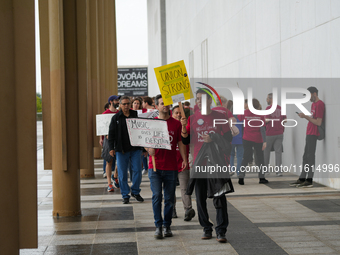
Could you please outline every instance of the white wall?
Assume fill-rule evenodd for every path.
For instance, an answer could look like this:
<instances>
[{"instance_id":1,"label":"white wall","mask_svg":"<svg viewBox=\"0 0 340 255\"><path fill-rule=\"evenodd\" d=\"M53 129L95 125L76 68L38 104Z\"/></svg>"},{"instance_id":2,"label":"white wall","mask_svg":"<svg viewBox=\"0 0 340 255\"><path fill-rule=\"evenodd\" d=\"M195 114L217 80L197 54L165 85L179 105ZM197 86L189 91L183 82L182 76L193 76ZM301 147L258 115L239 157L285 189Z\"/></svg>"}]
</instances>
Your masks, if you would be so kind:
<instances>
[{"instance_id":1,"label":"white wall","mask_svg":"<svg viewBox=\"0 0 340 255\"><path fill-rule=\"evenodd\" d=\"M154 71L155 67L161 66L161 35L160 12L160 0L148 0L147 3L148 28L148 54L149 58L148 73L148 84L149 96L154 96L160 93L157 83Z\"/></svg>"},{"instance_id":2,"label":"white wall","mask_svg":"<svg viewBox=\"0 0 340 255\"><path fill-rule=\"evenodd\" d=\"M340 78L340 0L221 0L166 0L167 42L167 62L171 63L183 59L189 70L189 52L194 51L194 63L190 63L194 71L194 77L202 78L201 45L205 39L208 43L208 78ZM317 143L316 164L325 163L340 163L340 120L339 116L340 104L338 97L340 93L340 86L333 82L317 84L319 90L319 97L326 103L326 124L327 139ZM286 132L284 143L285 150L284 157L284 163L301 164L305 140L306 122L302 122L293 133ZM149 71L153 71L153 67L160 65L159 33L153 33L155 24L149 23ZM314 179L327 185L340 189L340 175L328 174L331 179ZM160 5L158 0L148 0L148 20L153 22L155 10ZM149 73L151 94L158 89L153 73ZM263 94L260 103L265 103ZM258 87L260 92L265 88Z\"/></svg>"}]
</instances>

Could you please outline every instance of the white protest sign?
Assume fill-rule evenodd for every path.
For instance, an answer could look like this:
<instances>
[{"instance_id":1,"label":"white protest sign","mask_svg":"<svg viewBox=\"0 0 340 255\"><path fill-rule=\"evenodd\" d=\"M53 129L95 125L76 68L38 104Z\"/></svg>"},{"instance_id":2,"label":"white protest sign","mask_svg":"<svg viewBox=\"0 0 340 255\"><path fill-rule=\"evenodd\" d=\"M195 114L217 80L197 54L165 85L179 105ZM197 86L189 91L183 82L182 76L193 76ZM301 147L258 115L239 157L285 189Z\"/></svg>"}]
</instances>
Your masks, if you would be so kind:
<instances>
[{"instance_id":1,"label":"white protest sign","mask_svg":"<svg viewBox=\"0 0 340 255\"><path fill-rule=\"evenodd\" d=\"M154 111L150 111L145 113L138 114L138 117L141 118L149 118L154 119L152 118L158 117L159 113L159 111L157 110L152 110Z\"/></svg>"},{"instance_id":2,"label":"white protest sign","mask_svg":"<svg viewBox=\"0 0 340 255\"><path fill-rule=\"evenodd\" d=\"M100 114L96 115L96 135L99 136L104 135L108 135L109 131L109 127L112 117L116 114Z\"/></svg>"},{"instance_id":3,"label":"white protest sign","mask_svg":"<svg viewBox=\"0 0 340 255\"><path fill-rule=\"evenodd\" d=\"M171 150L170 140L167 126L167 122L163 120L153 119L126 118L128 130L130 141L132 146L149 147L149 148L166 149Z\"/></svg>"}]
</instances>

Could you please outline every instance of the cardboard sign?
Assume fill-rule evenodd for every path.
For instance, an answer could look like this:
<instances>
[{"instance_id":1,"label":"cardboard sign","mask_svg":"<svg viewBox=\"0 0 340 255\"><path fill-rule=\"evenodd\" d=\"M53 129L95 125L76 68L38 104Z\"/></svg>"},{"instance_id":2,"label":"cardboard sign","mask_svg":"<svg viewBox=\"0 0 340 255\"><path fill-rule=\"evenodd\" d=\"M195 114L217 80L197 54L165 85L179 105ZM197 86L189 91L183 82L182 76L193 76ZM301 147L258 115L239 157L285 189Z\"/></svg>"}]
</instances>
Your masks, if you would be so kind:
<instances>
[{"instance_id":1,"label":"cardboard sign","mask_svg":"<svg viewBox=\"0 0 340 255\"><path fill-rule=\"evenodd\" d=\"M152 119L156 117L158 117L159 113L159 111L157 110L153 110L155 111L149 111L145 113L138 114L138 117L141 118L148 118Z\"/></svg>"},{"instance_id":2,"label":"cardboard sign","mask_svg":"<svg viewBox=\"0 0 340 255\"><path fill-rule=\"evenodd\" d=\"M131 118L126 119L128 130L130 141L132 146L137 146L153 148L162 149L166 149L171 150L170 140L166 121L155 119L147 119Z\"/></svg>"},{"instance_id":3,"label":"cardboard sign","mask_svg":"<svg viewBox=\"0 0 340 255\"><path fill-rule=\"evenodd\" d=\"M163 99L164 105L171 105L171 104L191 99L193 95L191 91L189 79L184 62L183 60L177 62L155 68L154 69L159 87Z\"/></svg>"},{"instance_id":4,"label":"cardboard sign","mask_svg":"<svg viewBox=\"0 0 340 255\"><path fill-rule=\"evenodd\" d=\"M109 127L112 117L116 114L100 114L96 115L96 135L99 136L104 135L108 135L109 131Z\"/></svg>"}]
</instances>

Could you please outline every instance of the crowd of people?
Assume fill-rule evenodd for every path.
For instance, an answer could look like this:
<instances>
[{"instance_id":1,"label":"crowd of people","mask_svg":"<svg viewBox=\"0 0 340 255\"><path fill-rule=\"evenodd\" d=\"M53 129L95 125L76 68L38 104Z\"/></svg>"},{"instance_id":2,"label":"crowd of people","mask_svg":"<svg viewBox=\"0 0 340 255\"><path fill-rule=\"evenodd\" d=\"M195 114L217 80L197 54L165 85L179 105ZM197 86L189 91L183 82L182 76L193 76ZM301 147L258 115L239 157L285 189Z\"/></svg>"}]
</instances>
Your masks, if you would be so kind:
<instances>
[{"instance_id":1,"label":"crowd of people","mask_svg":"<svg viewBox=\"0 0 340 255\"><path fill-rule=\"evenodd\" d=\"M265 116L256 115L249 110L248 104L251 103L253 108L261 111L262 107L257 99L245 100L244 105L244 115L233 115L233 101L221 96L217 103L216 107L212 107L212 99L210 90L204 89L198 89L195 94L195 104L192 108L189 102L183 102L184 110L182 114L179 105L174 106L164 105L162 96L158 94L155 98L146 97L110 96L106 105L103 114L114 113L110 124L108 136L100 136L100 143L103 148L102 156L104 160L104 176L108 182L108 192L112 192L116 189L120 189L124 205L130 203L130 196L134 198L139 202L143 202L140 185L143 175L148 174L152 196L152 206L156 229L154 236L158 239L172 236L171 225L173 218L177 218L176 205L176 185L180 186L182 202L185 211L184 220L189 221L194 217L196 213L192 206L191 194L195 191L198 218L203 230L202 239L211 239L213 231L207 208L207 198L212 198L216 211L216 238L218 242L227 242L226 233L229 222L227 209L226 194L234 191L230 176L237 174L239 185L245 185L246 168L254 161L260 184L268 184L263 167L269 167L271 151L275 151L275 163L277 176L282 176L282 161L284 124L287 117L281 114L281 108L278 104L274 112ZM127 118L138 118L138 114L158 110L158 118L166 121L170 138L171 150L138 147L131 145L126 122ZM307 116L299 112L299 117L308 120L306 143L303 159L303 164L307 166L301 174L299 179L290 185L300 187L313 187L313 172L307 169L315 164L315 156L316 142L319 135L318 128L323 121L325 109L324 104L318 97L318 90L314 87L309 87L312 105L312 116ZM206 159L214 153L221 154L218 160L225 165L230 165L232 170L222 178L190 178L190 170L196 164L208 164ZM266 100L268 105L266 109L271 109L273 102L273 93L268 93ZM228 119L228 125L213 125L215 119ZM208 99L206 103L202 103L203 97ZM164 197L164 207L162 215L162 203ZM129 174L131 183L131 188L128 183ZM258 126L256 122L265 124ZM207 161L214 159L215 155Z\"/></svg>"}]
</instances>

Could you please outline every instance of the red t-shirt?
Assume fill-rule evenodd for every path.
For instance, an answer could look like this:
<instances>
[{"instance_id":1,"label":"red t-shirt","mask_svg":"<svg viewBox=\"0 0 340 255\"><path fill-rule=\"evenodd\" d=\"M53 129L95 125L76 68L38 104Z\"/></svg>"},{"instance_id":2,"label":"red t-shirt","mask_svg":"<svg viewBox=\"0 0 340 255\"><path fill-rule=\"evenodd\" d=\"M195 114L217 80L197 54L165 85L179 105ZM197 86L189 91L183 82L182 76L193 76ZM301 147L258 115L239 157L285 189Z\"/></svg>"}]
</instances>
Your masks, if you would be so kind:
<instances>
[{"instance_id":1,"label":"red t-shirt","mask_svg":"<svg viewBox=\"0 0 340 255\"><path fill-rule=\"evenodd\" d=\"M312 104L311 107L312 118L315 119L320 118L324 121L325 104L324 103L322 100L320 100ZM307 130L306 134L309 135L314 135L319 136L320 134L318 130L318 126L314 124L309 121L307 126Z\"/></svg>"},{"instance_id":2,"label":"red t-shirt","mask_svg":"<svg viewBox=\"0 0 340 255\"><path fill-rule=\"evenodd\" d=\"M146 108L142 108L142 113L146 113L147 111L147 109Z\"/></svg>"},{"instance_id":3,"label":"red t-shirt","mask_svg":"<svg viewBox=\"0 0 340 255\"><path fill-rule=\"evenodd\" d=\"M109 109L105 110L102 114L113 114L118 112L118 110L117 110L114 112L113 112ZM104 140L104 136L102 136L103 141Z\"/></svg>"},{"instance_id":4,"label":"red t-shirt","mask_svg":"<svg viewBox=\"0 0 340 255\"><path fill-rule=\"evenodd\" d=\"M263 141L260 129L264 124L265 120L264 116L256 115L252 113L249 109L248 109L244 111L244 115L238 115L238 116L239 121L245 121L243 137L244 140L250 141L258 143L263 143ZM252 126L256 126L257 127L252 127ZM250 124L251 126L248 125Z\"/></svg>"},{"instance_id":5,"label":"red t-shirt","mask_svg":"<svg viewBox=\"0 0 340 255\"><path fill-rule=\"evenodd\" d=\"M193 161L195 161L196 157L202 146L204 142L202 135L206 135L210 133L219 133L222 135L230 130L229 124L218 124L213 127L213 119L225 119L225 115L221 113L213 110L210 114L206 115L201 115L200 111L196 111L195 114L191 115L188 119L188 124L186 128L188 133L190 136L191 143L194 144L194 154Z\"/></svg>"},{"instance_id":6,"label":"red t-shirt","mask_svg":"<svg viewBox=\"0 0 340 255\"><path fill-rule=\"evenodd\" d=\"M182 164L183 160L179 150L179 148L177 145L176 150L176 157L178 168L178 172L181 172L182 170ZM186 145L186 154L187 162L189 162L188 158L189 154L189 145ZM188 167L185 169L189 169L189 164Z\"/></svg>"},{"instance_id":7,"label":"red t-shirt","mask_svg":"<svg viewBox=\"0 0 340 255\"><path fill-rule=\"evenodd\" d=\"M268 115L265 116L265 119L271 119L276 121L270 121L266 123L266 136L270 136L279 135L283 134L284 131L284 127L281 123L283 120L287 118L286 115L281 115L281 108L278 104L277 107L275 111L272 114ZM266 109L267 110L271 108L273 106L269 105Z\"/></svg>"},{"instance_id":8,"label":"red t-shirt","mask_svg":"<svg viewBox=\"0 0 340 255\"><path fill-rule=\"evenodd\" d=\"M217 107L212 108L212 110L217 111L221 113L226 115L228 119L234 116L232 114L228 109L224 108L226 107L219 106Z\"/></svg>"},{"instance_id":9,"label":"red t-shirt","mask_svg":"<svg viewBox=\"0 0 340 255\"><path fill-rule=\"evenodd\" d=\"M180 122L174 118L170 117L170 118L166 120L168 128L169 135L171 146L171 150L163 149L155 149L155 154L156 168L160 170L173 170L177 171L178 167L176 157L176 149L178 142L181 142L181 131L182 127ZM149 168L153 169L152 158L152 157L149 157ZM158 117L154 118L158 120Z\"/></svg>"}]
</instances>

